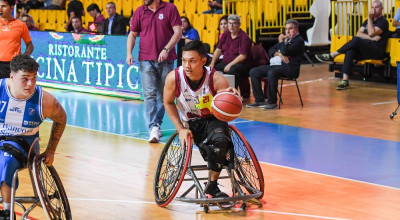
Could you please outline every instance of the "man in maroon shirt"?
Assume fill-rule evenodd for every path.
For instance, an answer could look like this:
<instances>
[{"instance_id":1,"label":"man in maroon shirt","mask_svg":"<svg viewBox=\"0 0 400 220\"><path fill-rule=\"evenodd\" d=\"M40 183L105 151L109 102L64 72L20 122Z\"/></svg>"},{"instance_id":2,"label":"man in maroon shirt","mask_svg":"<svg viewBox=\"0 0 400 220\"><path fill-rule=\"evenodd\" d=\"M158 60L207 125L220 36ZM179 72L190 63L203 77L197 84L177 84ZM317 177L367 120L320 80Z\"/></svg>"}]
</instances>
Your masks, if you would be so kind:
<instances>
[{"instance_id":1,"label":"man in maroon shirt","mask_svg":"<svg viewBox=\"0 0 400 220\"><path fill-rule=\"evenodd\" d=\"M32 18L29 16L31 15L25 14L23 16L22 14L21 21L23 21L25 23L30 31L39 31L39 27L38 29L36 26L34 26Z\"/></svg>"},{"instance_id":2,"label":"man in maroon shirt","mask_svg":"<svg viewBox=\"0 0 400 220\"><path fill-rule=\"evenodd\" d=\"M240 29L240 17L236 15L230 15L228 18L228 30L230 31L225 31L222 35L215 51L214 50L213 58L209 66L214 68L219 71L221 71L226 74L233 75L235 76L235 87L237 88L239 84L241 95L245 98L250 98L250 86L248 78L248 73L251 66L251 61L250 52L252 41L246 33ZM223 55L222 62L217 63L218 60L222 53Z\"/></svg>"},{"instance_id":3,"label":"man in maroon shirt","mask_svg":"<svg viewBox=\"0 0 400 220\"><path fill-rule=\"evenodd\" d=\"M165 111L163 104L163 90L166 76L173 68L174 61L177 57L175 49L175 46L182 36L182 24L179 12L173 4L159 0L144 0L144 5L140 6L135 12L131 21L130 30L127 41L127 56L126 61L128 65L133 65L133 58L132 51L135 45L136 38L140 31L139 59L140 71L143 94L146 112L146 117L150 134L149 142L157 144L160 140L161 132L160 128Z\"/></svg>"}]
</instances>

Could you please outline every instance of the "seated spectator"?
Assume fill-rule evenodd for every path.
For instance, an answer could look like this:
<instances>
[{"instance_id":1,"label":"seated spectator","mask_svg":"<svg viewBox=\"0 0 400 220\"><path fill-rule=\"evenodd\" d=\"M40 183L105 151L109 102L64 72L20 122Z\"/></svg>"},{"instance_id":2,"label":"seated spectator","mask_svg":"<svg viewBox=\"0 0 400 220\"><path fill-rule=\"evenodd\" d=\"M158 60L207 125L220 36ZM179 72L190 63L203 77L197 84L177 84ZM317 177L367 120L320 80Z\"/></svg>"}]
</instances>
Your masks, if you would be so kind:
<instances>
[{"instance_id":1,"label":"seated spectator","mask_svg":"<svg viewBox=\"0 0 400 220\"><path fill-rule=\"evenodd\" d=\"M18 9L17 11L17 15L14 17L21 20L23 15L27 15L29 14L30 6L26 5L28 4L23 3L17 6L19 8L16 8L21 10L18 13Z\"/></svg>"},{"instance_id":2,"label":"seated spectator","mask_svg":"<svg viewBox=\"0 0 400 220\"><path fill-rule=\"evenodd\" d=\"M208 4L208 6L212 9L202 12L204 14L221 14L223 13L222 4L223 1L221 0L217 0L213 1L209 1Z\"/></svg>"},{"instance_id":3,"label":"seated spectator","mask_svg":"<svg viewBox=\"0 0 400 220\"><path fill-rule=\"evenodd\" d=\"M109 17L105 20L105 30L104 34L119 35L125 35L126 33L126 21L124 17L123 16L116 13L116 6L114 2L110 2L106 4L106 10Z\"/></svg>"},{"instance_id":4,"label":"seated spectator","mask_svg":"<svg viewBox=\"0 0 400 220\"><path fill-rule=\"evenodd\" d=\"M382 13L383 9L382 4L379 0L374 0L372 3L372 8L369 12L368 18L362 25L355 36L347 43L340 48L340 49L329 54L316 54L315 57L322 62L332 62L337 55L346 54L342 68L343 78L338 85L337 90L343 90L348 88L349 84L348 80L352 73L353 60L374 59L384 59L386 52L386 46L389 33L388 26L389 25L387 20Z\"/></svg>"},{"instance_id":5,"label":"seated spectator","mask_svg":"<svg viewBox=\"0 0 400 220\"><path fill-rule=\"evenodd\" d=\"M241 95L245 98L250 98L250 87L248 79L248 75L249 69L252 65L251 56L248 56L249 54L252 42L249 36L245 32L240 29L240 23L241 25L240 17L236 15L230 15L228 18L228 30L230 31L225 31L221 37L218 43L217 48L214 52L212 60L209 66L214 68L219 71L221 71L226 74L233 75L235 76L235 85L236 89L239 85ZM222 54L223 56L222 62L217 63L217 62Z\"/></svg>"},{"instance_id":6,"label":"seated spectator","mask_svg":"<svg viewBox=\"0 0 400 220\"><path fill-rule=\"evenodd\" d=\"M279 42L269 49L269 56L272 57L269 65L263 65L251 69L249 74L250 74L253 93L255 99L254 103L246 105L246 107L261 107L265 109L274 109L278 107L277 103L278 81L280 77L290 77L297 78L299 75L301 62L305 49L305 44L303 38L299 35L298 22L292 19L288 19L285 24L285 34L280 34L278 38ZM268 101L265 103L264 94L261 86L261 82L264 77L268 77Z\"/></svg>"},{"instance_id":7,"label":"seated spectator","mask_svg":"<svg viewBox=\"0 0 400 220\"><path fill-rule=\"evenodd\" d=\"M227 21L228 16L226 15L225 15L221 17L219 23L219 39L220 39L223 33L228 30L228 19Z\"/></svg>"},{"instance_id":8,"label":"seated spectator","mask_svg":"<svg viewBox=\"0 0 400 220\"><path fill-rule=\"evenodd\" d=\"M102 23L105 22L106 19L105 18L101 13L99 6L95 3L90 4L87 8L87 12L88 12L90 16L94 18L94 22L98 23Z\"/></svg>"},{"instance_id":9,"label":"seated spectator","mask_svg":"<svg viewBox=\"0 0 400 220\"><path fill-rule=\"evenodd\" d=\"M22 14L21 21L23 21L25 23L30 31L39 31L39 27L38 29L35 25L34 27L33 21L30 15L26 14L24 14L23 16Z\"/></svg>"},{"instance_id":10,"label":"seated spectator","mask_svg":"<svg viewBox=\"0 0 400 220\"><path fill-rule=\"evenodd\" d=\"M44 3L45 2L48 0L30 0L26 2L26 5L29 6L30 9L39 9L45 6Z\"/></svg>"},{"instance_id":11,"label":"seated spectator","mask_svg":"<svg viewBox=\"0 0 400 220\"><path fill-rule=\"evenodd\" d=\"M78 17L76 17L72 19L73 33L89 33L89 31L82 27L82 22L80 18Z\"/></svg>"},{"instance_id":12,"label":"seated spectator","mask_svg":"<svg viewBox=\"0 0 400 220\"><path fill-rule=\"evenodd\" d=\"M395 16L394 14L392 25L396 28L395 32L390 36L393 38L400 38L400 6L397 10Z\"/></svg>"},{"instance_id":13,"label":"seated spectator","mask_svg":"<svg viewBox=\"0 0 400 220\"><path fill-rule=\"evenodd\" d=\"M181 18L182 24L182 37L180 41L178 42L177 47L178 52L177 53L177 66L181 66L182 51L182 47L187 43L193 40L200 40L200 38L197 30L193 28L189 20L186 16L182 16Z\"/></svg>"},{"instance_id":14,"label":"seated spectator","mask_svg":"<svg viewBox=\"0 0 400 220\"><path fill-rule=\"evenodd\" d=\"M65 30L66 28L67 32L71 32L74 30L72 24L72 19L75 17L79 17L81 20L81 17L85 15L85 11L84 10L83 5L80 1L76 0L70 0L70 2L68 5L67 13L69 20L68 20L66 25L65 26Z\"/></svg>"}]
</instances>

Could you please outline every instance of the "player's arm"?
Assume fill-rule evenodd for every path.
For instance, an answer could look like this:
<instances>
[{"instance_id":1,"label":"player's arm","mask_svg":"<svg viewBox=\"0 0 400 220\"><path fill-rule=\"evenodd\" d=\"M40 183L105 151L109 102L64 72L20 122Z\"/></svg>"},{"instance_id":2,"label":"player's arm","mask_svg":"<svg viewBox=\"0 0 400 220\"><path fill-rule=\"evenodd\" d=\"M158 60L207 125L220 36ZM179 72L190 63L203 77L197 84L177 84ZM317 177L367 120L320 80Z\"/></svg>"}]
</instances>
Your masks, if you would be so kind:
<instances>
[{"instance_id":1,"label":"player's arm","mask_svg":"<svg viewBox=\"0 0 400 220\"><path fill-rule=\"evenodd\" d=\"M213 78L214 89L215 89L217 93L224 91L228 91L233 93L239 96L240 98L240 94L239 91L232 87L229 87L229 84L227 80L223 75L218 72L215 72Z\"/></svg>"},{"instance_id":2,"label":"player's arm","mask_svg":"<svg viewBox=\"0 0 400 220\"><path fill-rule=\"evenodd\" d=\"M49 93L43 90L43 106L42 106L44 118L50 118L53 122L51 130L50 136L47 147L44 153L45 159L45 165L51 166L54 160L54 156L57 146L65 128L66 124L66 114L63 108L56 98Z\"/></svg>"},{"instance_id":3,"label":"player's arm","mask_svg":"<svg viewBox=\"0 0 400 220\"><path fill-rule=\"evenodd\" d=\"M126 61L128 65L132 65L133 63L133 57L132 52L135 45L136 37L137 39L138 32L130 31L130 32L127 39L127 52Z\"/></svg>"},{"instance_id":4,"label":"player's arm","mask_svg":"<svg viewBox=\"0 0 400 220\"><path fill-rule=\"evenodd\" d=\"M172 71L167 75L164 88L164 97L163 97L165 109L170 119L179 133L179 138L183 147L184 142L188 143L187 142L188 135L193 136L190 130L184 127L180 119L178 111L174 101L175 101L175 71Z\"/></svg>"},{"instance_id":5,"label":"player's arm","mask_svg":"<svg viewBox=\"0 0 400 220\"><path fill-rule=\"evenodd\" d=\"M33 51L34 47L32 41L24 43L26 44L26 48L24 54L27 55L31 55Z\"/></svg>"}]
</instances>

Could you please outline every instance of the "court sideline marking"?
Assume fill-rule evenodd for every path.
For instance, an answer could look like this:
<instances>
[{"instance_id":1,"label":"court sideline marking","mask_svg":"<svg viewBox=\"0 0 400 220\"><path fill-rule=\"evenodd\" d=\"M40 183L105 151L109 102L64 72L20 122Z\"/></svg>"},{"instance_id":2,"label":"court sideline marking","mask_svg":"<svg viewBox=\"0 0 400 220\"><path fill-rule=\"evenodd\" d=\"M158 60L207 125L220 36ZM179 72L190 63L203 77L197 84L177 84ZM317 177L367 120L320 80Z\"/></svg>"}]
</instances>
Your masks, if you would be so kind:
<instances>
[{"instance_id":1,"label":"court sideline marking","mask_svg":"<svg viewBox=\"0 0 400 220\"><path fill-rule=\"evenodd\" d=\"M285 215L297 216L315 218L323 219L340 220L349 220L347 219L332 217L323 216L293 213L285 212L271 211L265 210L252 209L246 211L257 212L267 213ZM143 201L125 200L102 199L95 199L75 198L67 198L70 200L81 201L85 201L106 202L113 202L126 203L141 204L145 204L156 205L156 203L154 202ZM199 206L194 204L184 203L174 203L170 205L172 206L176 206L195 207L201 207ZM236 208L232 208L235 210L241 210L243 209Z\"/></svg>"}]
</instances>

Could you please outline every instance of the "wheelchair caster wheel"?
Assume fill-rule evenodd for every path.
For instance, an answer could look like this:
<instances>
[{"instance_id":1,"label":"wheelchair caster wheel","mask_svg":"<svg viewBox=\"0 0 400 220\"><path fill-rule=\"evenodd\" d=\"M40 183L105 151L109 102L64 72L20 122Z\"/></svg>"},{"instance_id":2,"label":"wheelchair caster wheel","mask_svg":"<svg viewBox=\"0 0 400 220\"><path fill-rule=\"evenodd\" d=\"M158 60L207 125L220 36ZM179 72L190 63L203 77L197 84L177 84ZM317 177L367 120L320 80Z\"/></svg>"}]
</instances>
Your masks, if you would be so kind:
<instances>
[{"instance_id":1,"label":"wheelchair caster wheel","mask_svg":"<svg viewBox=\"0 0 400 220\"><path fill-rule=\"evenodd\" d=\"M205 213L209 213L209 206L208 205L204 205L204 207L203 208Z\"/></svg>"},{"instance_id":2,"label":"wheelchair caster wheel","mask_svg":"<svg viewBox=\"0 0 400 220\"><path fill-rule=\"evenodd\" d=\"M245 202L243 202L241 208L244 210L242 211L246 211L246 208L247 206Z\"/></svg>"}]
</instances>

